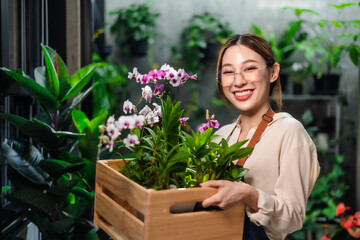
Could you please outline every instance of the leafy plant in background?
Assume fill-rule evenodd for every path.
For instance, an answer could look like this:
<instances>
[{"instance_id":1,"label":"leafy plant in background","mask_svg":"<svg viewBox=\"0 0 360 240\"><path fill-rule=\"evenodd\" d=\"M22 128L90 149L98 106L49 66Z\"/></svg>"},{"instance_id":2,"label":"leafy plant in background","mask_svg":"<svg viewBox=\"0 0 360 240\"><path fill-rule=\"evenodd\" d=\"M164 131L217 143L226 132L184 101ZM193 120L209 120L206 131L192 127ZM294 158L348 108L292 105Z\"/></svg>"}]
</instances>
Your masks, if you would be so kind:
<instances>
[{"instance_id":1,"label":"leafy plant in background","mask_svg":"<svg viewBox=\"0 0 360 240\"><path fill-rule=\"evenodd\" d=\"M134 55L142 55L146 52L140 52L139 49L134 48L135 44L140 42L143 44L142 48L147 48L147 44L153 43L156 32L156 25L155 20L159 17L159 13L154 13L147 4L133 4L128 8L122 8L117 11L111 12L110 11L110 15L116 15L117 19L110 29L111 33L115 35L115 39L120 49L122 54L127 55L131 54Z\"/></svg>"},{"instance_id":2,"label":"leafy plant in background","mask_svg":"<svg viewBox=\"0 0 360 240\"><path fill-rule=\"evenodd\" d=\"M268 35L258 26L252 23L251 25L253 29L254 33L261 36L268 41L274 53L275 57L277 61L280 65L282 74L289 74L291 66L293 63L292 55L296 52L297 48L297 42L305 40L307 38L307 34L303 32L301 27L304 20L298 20L289 22L286 28L278 35L272 34Z\"/></svg>"},{"instance_id":3,"label":"leafy plant in background","mask_svg":"<svg viewBox=\"0 0 360 240\"><path fill-rule=\"evenodd\" d=\"M202 65L199 61L205 58L205 52L208 47L214 47L210 50L214 51L208 55L216 56L217 50L219 43L223 45L226 41L233 33L229 28L227 23L223 23L217 18L210 13L206 12L201 15L195 15L189 20L189 24L182 30L180 42L177 44L173 45L171 49L173 54L173 61L175 65L183 67L191 73L196 73L200 74L202 69Z\"/></svg>"},{"instance_id":4,"label":"leafy plant in background","mask_svg":"<svg viewBox=\"0 0 360 240\"><path fill-rule=\"evenodd\" d=\"M316 73L318 78L325 74L340 74L341 72L340 60L344 57L345 52L347 52L352 62L357 66L360 54L359 37L360 19L343 20L341 15L345 8L354 7L360 7L360 3L344 3L338 5L330 4L329 6L338 11L338 18L332 19L321 18L318 12L310 9L303 9L287 7L284 10L292 10L298 19L303 22L309 37L304 41L298 42L298 48L303 51L305 56L308 61L312 62L313 66L313 72ZM313 17L318 18L315 20L308 20L308 17L303 17L304 14L309 14Z\"/></svg>"},{"instance_id":5,"label":"leafy plant in background","mask_svg":"<svg viewBox=\"0 0 360 240\"><path fill-rule=\"evenodd\" d=\"M11 114L0 113L0 117L15 125L18 129L30 137L31 141L24 141L8 139L3 140L1 144L1 153L8 164L8 175L14 186L14 191L6 195L7 199L23 207L23 214L39 228L44 239L98 239L91 222L92 217L93 195L95 176L95 162L97 158L98 133L98 124L108 117L104 111L90 121L83 112L75 109L96 85L91 86L83 91L84 87L89 83L94 72L99 64L91 64L82 68L69 77L67 68L60 56L48 46L41 45L45 60L46 66L37 67L34 72L35 80L24 75L21 70L11 70L4 68L0 69L1 73L22 85L35 99L41 111L37 116L30 120ZM82 157L75 156L72 153L77 144ZM75 124L79 132L73 132ZM43 154L38 150L38 146L42 148Z\"/></svg>"},{"instance_id":6,"label":"leafy plant in background","mask_svg":"<svg viewBox=\"0 0 360 240\"><path fill-rule=\"evenodd\" d=\"M331 232L327 231L326 235L320 240L339 240L348 239L346 240L355 239L359 239L360 237L360 211L355 212L352 216L346 213L351 208L346 206L342 202L337 205L336 210L336 216L339 221L339 226L335 227L337 228Z\"/></svg>"},{"instance_id":7,"label":"leafy plant in background","mask_svg":"<svg viewBox=\"0 0 360 240\"><path fill-rule=\"evenodd\" d=\"M287 87L288 79L291 72L291 67L295 61L294 56L297 50L297 43L302 41L307 38L307 34L302 31L302 20L298 20L294 21L290 21L285 29L278 35L272 34L268 35L258 26L254 24L251 25L255 34L259 35L266 39L270 45L274 53L275 58L280 65L280 79L283 91L285 91Z\"/></svg>"},{"instance_id":8,"label":"leafy plant in background","mask_svg":"<svg viewBox=\"0 0 360 240\"><path fill-rule=\"evenodd\" d=\"M108 112L115 114L119 114L122 110L118 103L124 101L128 96L129 88L128 90L129 85L127 77L128 68L122 64L114 64L110 62L102 60L97 54L93 54L93 62L101 64L95 71L92 79L94 84L97 84L97 86L93 91L93 103L94 111L93 111L96 115L103 109L107 107Z\"/></svg>"},{"instance_id":9,"label":"leafy plant in background","mask_svg":"<svg viewBox=\"0 0 360 240\"><path fill-rule=\"evenodd\" d=\"M226 179L239 181L246 171L235 166L232 161L251 154L252 148L240 148L246 141L241 142L229 147L224 139L217 143L212 141L218 136L212 136L212 129L220 127L218 122L207 114L207 122L200 127L199 131L189 134L181 130L181 126L186 124L188 118L183 116L183 111L180 107L180 102L171 99L169 93L173 87L176 89L181 86L189 79L196 79L196 75L190 76L182 69L177 70L165 64L158 70L152 70L147 74L141 75L136 68L129 74L129 78L135 78L137 82L146 85L143 89L139 102L135 105L128 100L124 102L123 109L125 114L133 114L120 116L116 121L113 115L107 120L107 124L101 127L103 134L100 138L109 149L118 153L125 160L120 150L125 147L130 150L131 160L125 162L125 166L120 168L123 175L145 187L159 190L170 188L170 184L180 187L191 187L198 186L202 182L212 179ZM154 102L152 108L147 105L159 97L161 106ZM138 109L142 101L146 102L139 112Z\"/></svg>"},{"instance_id":10,"label":"leafy plant in background","mask_svg":"<svg viewBox=\"0 0 360 240\"><path fill-rule=\"evenodd\" d=\"M202 77L202 72L204 67L204 63L202 60L214 61L216 57L220 44L224 44L229 37L233 35L232 30L228 27L228 23L222 23L219 18L206 11L203 15L194 15L189 21L188 25L181 31L180 42L172 46L171 50L173 54L173 64L178 67L184 68L192 74L197 73L200 79ZM191 93L190 99L186 102L186 111L191 112L193 117L199 118L203 118L205 110L199 106L198 102L199 92L199 87L196 82L191 82L189 85Z\"/></svg>"}]
</instances>

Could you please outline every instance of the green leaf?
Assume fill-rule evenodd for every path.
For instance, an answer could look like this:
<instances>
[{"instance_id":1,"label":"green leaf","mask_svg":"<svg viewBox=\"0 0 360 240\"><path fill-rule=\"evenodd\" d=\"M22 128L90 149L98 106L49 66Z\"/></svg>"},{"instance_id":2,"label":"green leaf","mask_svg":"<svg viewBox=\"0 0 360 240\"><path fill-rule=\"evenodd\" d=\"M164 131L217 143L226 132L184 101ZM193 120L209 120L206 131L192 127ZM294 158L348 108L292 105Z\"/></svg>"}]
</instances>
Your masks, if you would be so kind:
<instances>
[{"instance_id":1,"label":"green leaf","mask_svg":"<svg viewBox=\"0 0 360 240\"><path fill-rule=\"evenodd\" d=\"M71 217L72 216L67 216L67 218L62 219L55 221L52 222L47 225L47 228L59 235L63 234L65 232L69 232L72 227L74 227L74 226L76 222L75 218Z\"/></svg>"},{"instance_id":2,"label":"green leaf","mask_svg":"<svg viewBox=\"0 0 360 240\"><path fill-rule=\"evenodd\" d=\"M40 162L40 167L45 171L50 174L50 176L54 178L54 179L58 179L62 174L69 172L76 172L78 171L84 167L86 163L76 163L72 164L62 160L54 159L44 159L44 160Z\"/></svg>"},{"instance_id":3,"label":"green leaf","mask_svg":"<svg viewBox=\"0 0 360 240\"><path fill-rule=\"evenodd\" d=\"M98 82L87 89L86 91L82 92L73 98L69 105L62 111L60 112L59 117L59 127L61 130L61 128L66 121L68 120L72 110L85 99L88 95L98 84Z\"/></svg>"},{"instance_id":4,"label":"green leaf","mask_svg":"<svg viewBox=\"0 0 360 240\"><path fill-rule=\"evenodd\" d=\"M36 99L46 108L54 114L57 110L60 104L56 99L56 97L47 89L43 87L39 84L37 83L33 80L24 76L24 75L15 71L4 68L0 68L0 71L4 72L5 74L22 85L25 88L29 91L32 96Z\"/></svg>"},{"instance_id":5,"label":"green leaf","mask_svg":"<svg viewBox=\"0 0 360 240\"><path fill-rule=\"evenodd\" d=\"M60 90L58 99L62 99L70 88L70 80L68 70L63 60L60 56L61 55L56 54L57 55L58 75L59 82L60 86ZM44 45L44 48L47 49L48 52L50 57L55 64L55 51L56 50L54 50L48 46Z\"/></svg>"},{"instance_id":6,"label":"green leaf","mask_svg":"<svg viewBox=\"0 0 360 240\"><path fill-rule=\"evenodd\" d=\"M46 65L46 67L49 79L48 78L50 85L50 90L53 94L55 98L58 98L60 90L60 86L58 76L56 70L56 62L51 58L49 50L49 47L44 46L46 45L41 44L42 50L43 52Z\"/></svg>"},{"instance_id":7,"label":"green leaf","mask_svg":"<svg viewBox=\"0 0 360 240\"><path fill-rule=\"evenodd\" d=\"M54 212L56 205L56 200L51 197L43 193L43 192L44 191L31 188L26 188L18 190L17 190L12 193L5 196L5 198L26 208L31 208L31 209L36 211L37 212L48 214L52 214Z\"/></svg>"},{"instance_id":8,"label":"green leaf","mask_svg":"<svg viewBox=\"0 0 360 240\"><path fill-rule=\"evenodd\" d=\"M54 198L57 203L61 203L65 200L67 196L79 182L80 180L75 178L75 179L66 180L60 179L63 181L57 181L55 185L54 183L49 190L47 191L47 195L48 194L54 197Z\"/></svg>"},{"instance_id":9,"label":"green leaf","mask_svg":"<svg viewBox=\"0 0 360 240\"><path fill-rule=\"evenodd\" d=\"M46 78L46 67L44 66L38 66L40 67L36 67L34 71L34 75L35 81L43 87L49 90L50 90L49 83Z\"/></svg>"},{"instance_id":10,"label":"green leaf","mask_svg":"<svg viewBox=\"0 0 360 240\"><path fill-rule=\"evenodd\" d=\"M99 236L93 231L88 231L85 236L85 240L100 240Z\"/></svg>"},{"instance_id":11,"label":"green leaf","mask_svg":"<svg viewBox=\"0 0 360 240\"><path fill-rule=\"evenodd\" d=\"M341 28L342 27L340 23L336 21L334 21L334 20L330 22L337 28Z\"/></svg>"},{"instance_id":12,"label":"green leaf","mask_svg":"<svg viewBox=\"0 0 360 240\"><path fill-rule=\"evenodd\" d=\"M1 189L1 194L11 189L11 186L2 186Z\"/></svg>"},{"instance_id":13,"label":"green leaf","mask_svg":"<svg viewBox=\"0 0 360 240\"><path fill-rule=\"evenodd\" d=\"M71 87L62 99L61 102L62 102L68 99L77 95L89 82L98 65L99 64L95 63L84 67L79 70L71 76L70 80L71 84Z\"/></svg>"},{"instance_id":14,"label":"green leaf","mask_svg":"<svg viewBox=\"0 0 360 240\"><path fill-rule=\"evenodd\" d=\"M81 133L83 132L85 128L89 123L90 122L86 115L83 111L75 109L73 109L71 113L72 114L72 118L76 128Z\"/></svg>"},{"instance_id":15,"label":"green leaf","mask_svg":"<svg viewBox=\"0 0 360 240\"><path fill-rule=\"evenodd\" d=\"M81 156L86 158L94 162L97 160L98 152L99 139L100 133L98 128L100 124L101 124L106 120L108 113L106 112L100 111L99 115L94 118L89 122L88 123L83 130L83 133L87 135L86 136L80 139L79 142L79 151L81 152Z\"/></svg>"},{"instance_id":16,"label":"green leaf","mask_svg":"<svg viewBox=\"0 0 360 240\"><path fill-rule=\"evenodd\" d=\"M51 152L56 151L58 148L58 143L57 138L54 132L45 124L39 124L40 122L41 121L33 122L19 116L11 114L0 113L0 117L7 120L8 121L13 124L18 128L24 133L36 141L47 150Z\"/></svg>"},{"instance_id":17,"label":"green leaf","mask_svg":"<svg viewBox=\"0 0 360 240\"><path fill-rule=\"evenodd\" d=\"M357 5L359 3L355 3L349 2L351 3L345 3L337 5L333 4L329 4L329 6L339 9L340 9L351 6Z\"/></svg>"},{"instance_id":18,"label":"green leaf","mask_svg":"<svg viewBox=\"0 0 360 240\"><path fill-rule=\"evenodd\" d=\"M28 142L22 142L13 140L5 139L1 144L1 154L10 166L11 166L21 175L34 183L38 184L42 184L46 185L47 183L46 179L50 176L39 167L39 163L43 160L43 156L33 145Z\"/></svg>"},{"instance_id":19,"label":"green leaf","mask_svg":"<svg viewBox=\"0 0 360 240\"><path fill-rule=\"evenodd\" d=\"M352 44L352 46L351 44L347 50L349 54L349 56L352 62L355 66L358 66L359 64L360 48L360 47L354 44Z\"/></svg>"},{"instance_id":20,"label":"green leaf","mask_svg":"<svg viewBox=\"0 0 360 240\"><path fill-rule=\"evenodd\" d=\"M91 204L94 199L94 192L89 192L83 188L78 186L76 186L70 191L77 196L78 196L87 201Z\"/></svg>"}]
</instances>

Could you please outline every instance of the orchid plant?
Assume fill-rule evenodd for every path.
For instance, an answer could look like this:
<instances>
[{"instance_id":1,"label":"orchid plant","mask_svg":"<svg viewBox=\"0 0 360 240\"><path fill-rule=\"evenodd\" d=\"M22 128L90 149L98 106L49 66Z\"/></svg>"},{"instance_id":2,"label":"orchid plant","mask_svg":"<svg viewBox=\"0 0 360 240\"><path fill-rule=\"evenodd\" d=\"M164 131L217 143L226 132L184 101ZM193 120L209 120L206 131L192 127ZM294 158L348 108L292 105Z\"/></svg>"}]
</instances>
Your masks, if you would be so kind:
<instances>
[{"instance_id":1,"label":"orchid plant","mask_svg":"<svg viewBox=\"0 0 360 240\"><path fill-rule=\"evenodd\" d=\"M190 75L183 69L176 70L165 63L159 70L155 69L146 74L140 74L136 67L128 75L128 79L135 79L138 84L143 85L140 100L135 104L128 100L124 101L123 108L125 114L117 118L110 116L105 125L100 126L101 135L100 140L112 153L117 152L124 160L129 157L121 153L121 149L126 148L131 151L131 161L125 161L125 166L120 169L124 175L145 187L156 189L169 189L171 184L180 187L196 187L202 182L212 179L224 179L238 181L243 177L247 170L236 167L233 161L251 154L252 148L240 148L246 141L229 146L223 138L217 144L214 140L220 136L212 134L213 128L218 128L219 124L214 115L210 116L207 110L206 122L199 127L197 131L186 132L185 129L189 129L187 122L189 118L185 116L179 101L173 103L170 97L172 89L177 89L185 84L189 80L197 80L197 75Z\"/></svg>"}]
</instances>

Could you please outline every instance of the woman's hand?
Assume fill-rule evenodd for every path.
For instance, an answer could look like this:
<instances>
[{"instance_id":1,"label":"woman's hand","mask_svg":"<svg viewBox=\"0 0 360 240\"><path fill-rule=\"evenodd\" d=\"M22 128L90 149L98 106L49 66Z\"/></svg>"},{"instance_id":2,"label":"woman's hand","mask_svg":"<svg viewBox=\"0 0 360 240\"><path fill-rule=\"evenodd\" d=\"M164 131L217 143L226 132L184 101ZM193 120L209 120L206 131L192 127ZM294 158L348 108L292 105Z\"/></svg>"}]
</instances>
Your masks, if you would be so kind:
<instances>
[{"instance_id":1,"label":"woman's hand","mask_svg":"<svg viewBox=\"0 0 360 240\"><path fill-rule=\"evenodd\" d=\"M257 206L259 194L257 190L251 186L243 182L235 182L224 180L211 180L201 184L200 183L201 187L213 187L218 189L217 193L206 199L202 203L203 207L217 206L223 209L227 208L240 202L243 202L255 212L257 212L258 208Z\"/></svg>"}]
</instances>

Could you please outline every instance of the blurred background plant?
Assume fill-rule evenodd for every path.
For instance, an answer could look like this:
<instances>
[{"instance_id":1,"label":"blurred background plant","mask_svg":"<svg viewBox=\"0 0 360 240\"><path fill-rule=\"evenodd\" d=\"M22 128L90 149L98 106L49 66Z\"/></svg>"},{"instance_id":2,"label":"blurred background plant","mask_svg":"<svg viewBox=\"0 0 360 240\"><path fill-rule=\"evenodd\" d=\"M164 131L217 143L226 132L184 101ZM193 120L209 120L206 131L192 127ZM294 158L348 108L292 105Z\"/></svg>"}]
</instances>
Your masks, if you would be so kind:
<instances>
[{"instance_id":1,"label":"blurred background plant","mask_svg":"<svg viewBox=\"0 0 360 240\"><path fill-rule=\"evenodd\" d=\"M110 30L113 35L115 35L115 40L120 50L120 53L125 55L129 57L132 56L145 56L148 46L148 44L152 44L156 35L156 20L159 16L159 13L153 12L147 4L132 4L127 8L122 8L116 11L110 12L110 15L116 15L117 19L111 27Z\"/></svg>"},{"instance_id":2,"label":"blurred background plant","mask_svg":"<svg viewBox=\"0 0 360 240\"><path fill-rule=\"evenodd\" d=\"M307 38L307 34L302 30L302 26L303 20L298 20L294 21L290 21L286 27L279 35L273 34L268 35L258 26L251 23L254 33L261 36L267 40L271 46L274 53L275 57L280 65L280 79L282 86L282 91L286 93L289 76L291 72L291 68L295 60L293 56L297 50L297 43L302 41Z\"/></svg>"},{"instance_id":3,"label":"blurred background plant","mask_svg":"<svg viewBox=\"0 0 360 240\"><path fill-rule=\"evenodd\" d=\"M117 63L113 63L107 60L100 59L100 56L94 53L93 56L93 63L100 63L99 67L95 71L92 80L94 84L97 84L97 86L93 91L93 111L97 116L101 110L105 108L110 112L118 115L122 111L121 107L118 103L125 101L129 96L129 84L127 76L128 70L127 66L125 64Z\"/></svg>"},{"instance_id":4,"label":"blurred background plant","mask_svg":"<svg viewBox=\"0 0 360 240\"><path fill-rule=\"evenodd\" d=\"M346 8L360 8L360 3L342 3L338 5L332 4L328 7L336 11L336 17L332 18L324 18L317 12L311 9L304 9L289 7L282 8L285 10L292 10L298 20L303 22L304 30L309 36L306 40L298 42L297 48L304 53L305 58L312 66L312 72L314 75L315 87L319 94L338 93L339 82L342 71L347 68L342 60L347 54L353 64L357 66L360 54L360 43L359 41L360 35L359 31L360 27L360 21L357 16L353 17L344 14Z\"/></svg>"},{"instance_id":5,"label":"blurred background plant","mask_svg":"<svg viewBox=\"0 0 360 240\"><path fill-rule=\"evenodd\" d=\"M198 15L194 15L189 21L188 25L184 27L181 33L181 38L180 42L172 46L171 48L173 55L173 61L175 65L187 69L192 74L196 73L199 75L203 69L200 60L214 60L217 56L217 52L221 45L225 43L228 38L233 35L233 31L229 29L228 23L223 23L219 20L220 18L206 11L204 14Z\"/></svg>"}]
</instances>

